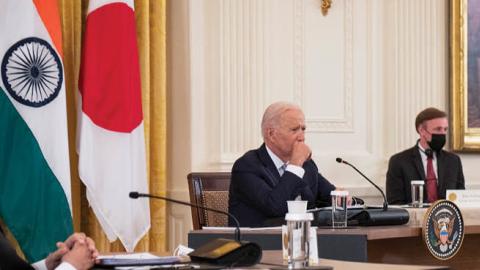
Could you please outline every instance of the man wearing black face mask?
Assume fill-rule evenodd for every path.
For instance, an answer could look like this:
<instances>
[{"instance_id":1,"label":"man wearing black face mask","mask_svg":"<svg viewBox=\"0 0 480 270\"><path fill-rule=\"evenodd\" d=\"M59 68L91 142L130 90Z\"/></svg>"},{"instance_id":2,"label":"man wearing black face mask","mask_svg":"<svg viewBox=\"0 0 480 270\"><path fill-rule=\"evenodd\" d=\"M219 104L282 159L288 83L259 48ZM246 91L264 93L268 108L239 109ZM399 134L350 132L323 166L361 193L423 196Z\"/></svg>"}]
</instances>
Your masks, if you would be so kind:
<instances>
[{"instance_id":1,"label":"man wearing black face mask","mask_svg":"<svg viewBox=\"0 0 480 270\"><path fill-rule=\"evenodd\" d=\"M387 199L390 204L407 204L411 202L411 186L410 182L413 180L424 180L424 202L433 202L439 199L445 199L447 189L465 189L464 176L461 161L458 155L442 150L446 141L446 135L448 128L448 121L446 113L435 108L427 108L417 115L415 123L416 130L420 137L415 146L404 151L393 155L390 159L386 179L386 187Z\"/></svg>"}]
</instances>

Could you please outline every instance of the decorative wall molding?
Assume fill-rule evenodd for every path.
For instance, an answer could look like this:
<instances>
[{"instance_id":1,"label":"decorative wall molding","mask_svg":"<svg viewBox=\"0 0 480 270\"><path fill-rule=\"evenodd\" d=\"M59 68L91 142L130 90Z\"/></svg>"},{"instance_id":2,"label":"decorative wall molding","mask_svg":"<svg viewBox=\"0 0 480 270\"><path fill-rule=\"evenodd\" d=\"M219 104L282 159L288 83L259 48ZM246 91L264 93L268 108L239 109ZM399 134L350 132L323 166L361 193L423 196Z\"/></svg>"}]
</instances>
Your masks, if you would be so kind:
<instances>
[{"instance_id":1,"label":"decorative wall molding","mask_svg":"<svg viewBox=\"0 0 480 270\"><path fill-rule=\"evenodd\" d=\"M189 231L193 228L192 223L191 208L187 206L170 203L168 203L168 213L167 211L168 219L168 232L169 250L173 251L179 244L188 245L188 240L187 236ZM168 196L172 198L189 202L189 191L184 189L176 189L168 192Z\"/></svg>"},{"instance_id":2,"label":"decorative wall molding","mask_svg":"<svg viewBox=\"0 0 480 270\"><path fill-rule=\"evenodd\" d=\"M388 27L385 32L386 50L386 66L388 71L387 76L387 89L385 97L386 105L385 110L389 120L388 153L393 153L414 145L418 135L415 131L414 120L418 112L427 107L432 106L447 110L448 101L448 66L447 62L448 52L447 28L448 16L446 1L426 0L413 4L403 0L388 1L386 13Z\"/></svg>"},{"instance_id":3,"label":"decorative wall molding","mask_svg":"<svg viewBox=\"0 0 480 270\"><path fill-rule=\"evenodd\" d=\"M238 157L238 153L243 153L247 146L258 145L260 120L258 116L263 112L265 100L266 78L267 77L265 56L267 48L269 34L266 21L267 14L266 9L267 1L245 0L241 1L233 0L223 0L218 2L221 10L218 27L219 43L215 45L219 47L219 74L213 77L218 80L220 99L220 150L222 162L231 162L232 152Z\"/></svg>"},{"instance_id":4,"label":"decorative wall molding","mask_svg":"<svg viewBox=\"0 0 480 270\"><path fill-rule=\"evenodd\" d=\"M305 33L305 11L304 13L305 6L304 1L294 1L294 32L293 36L294 44L294 89L293 98L295 103L302 105L303 103L304 82L305 78L304 70L305 66L304 56L305 46L304 47L305 39L304 37Z\"/></svg>"},{"instance_id":5,"label":"decorative wall molding","mask_svg":"<svg viewBox=\"0 0 480 270\"><path fill-rule=\"evenodd\" d=\"M181 209L176 207L172 207L171 214L168 215L168 232L169 250L174 250L180 244L184 244L182 245L188 246L188 239L187 237L188 233L191 228L191 223L189 223L186 217Z\"/></svg>"},{"instance_id":6,"label":"decorative wall molding","mask_svg":"<svg viewBox=\"0 0 480 270\"><path fill-rule=\"evenodd\" d=\"M212 78L219 81L211 86L218 87L219 103L219 140L220 164L230 164L248 149L255 147L261 142L260 129L260 118L267 103L290 95L295 103L303 104L305 100L305 91L315 92L315 89L305 89L305 69L314 67L305 67L305 27L314 27L306 25L305 8L306 1L291 0L280 5L276 1L234 0L224 0L216 2L219 12L217 25L207 25L219 39L213 39L211 54L218 54L218 68L219 74L211 74ZM347 0L340 5L341 9L330 11L342 16L343 32L338 33L344 49L341 56L343 79L341 92L343 111L333 117L312 117L307 115L306 122L311 133L354 133L353 105L354 101L353 88L354 58L354 0ZM279 67L274 65L279 61L286 67L291 66L292 73L278 74ZM279 17L284 21L291 21L291 29L280 30L283 26L277 25ZM291 57L287 54L283 61L276 59L275 52L285 54L290 47L292 51ZM275 80L284 84L283 89L277 89L269 76L276 76ZM318 5L318 20L329 20L330 18L321 16L320 7ZM293 41L292 46L281 44L289 41ZM293 88L285 86L290 80ZM285 14L287 10L292 10L291 14ZM215 65L215 63L206 63L206 65Z\"/></svg>"},{"instance_id":7,"label":"decorative wall molding","mask_svg":"<svg viewBox=\"0 0 480 270\"><path fill-rule=\"evenodd\" d=\"M344 33L344 67L343 71L344 77L344 88L342 89L344 93L343 108L343 118L333 118L335 119L306 117L306 123L310 132L315 133L323 133L327 132L336 133L353 133L353 72L354 38L353 40L354 30L353 20L354 16L353 0L345 0L343 13ZM294 45L294 69L295 67L294 77L295 84L294 91L294 101L300 105L304 103L304 91L311 91L314 89L305 89L304 86L305 75L304 71L305 67L305 26L305 10L305 1L295 1L294 10ZM320 16L319 19L327 19Z\"/></svg>"}]
</instances>

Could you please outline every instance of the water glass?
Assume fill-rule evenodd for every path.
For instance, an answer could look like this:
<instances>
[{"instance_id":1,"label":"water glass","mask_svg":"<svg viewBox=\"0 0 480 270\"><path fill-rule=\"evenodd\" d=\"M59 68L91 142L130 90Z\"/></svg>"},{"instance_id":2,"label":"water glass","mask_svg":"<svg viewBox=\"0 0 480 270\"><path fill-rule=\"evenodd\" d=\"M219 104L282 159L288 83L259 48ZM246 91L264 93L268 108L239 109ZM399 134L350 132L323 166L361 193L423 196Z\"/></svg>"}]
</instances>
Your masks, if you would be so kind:
<instances>
[{"instance_id":1,"label":"water glass","mask_svg":"<svg viewBox=\"0 0 480 270\"><path fill-rule=\"evenodd\" d=\"M423 205L424 182L423 180L412 180L411 183L411 195L412 201L411 203L412 207L422 207Z\"/></svg>"},{"instance_id":2,"label":"water glass","mask_svg":"<svg viewBox=\"0 0 480 270\"><path fill-rule=\"evenodd\" d=\"M331 191L332 207L332 228L346 228L347 226L347 210L348 206L347 203L348 195L349 195L348 191L343 191L333 190L335 191Z\"/></svg>"},{"instance_id":3,"label":"water glass","mask_svg":"<svg viewBox=\"0 0 480 270\"><path fill-rule=\"evenodd\" d=\"M304 208L300 201L296 201L300 203L294 205L300 207L298 208L290 208L294 204L289 204L289 213L287 213L285 218L287 223L286 242L288 265L289 270L297 268L303 269L309 265L309 258L310 248L309 243L311 223L313 219L313 213L306 213L306 202ZM293 213L290 212L291 210L296 211Z\"/></svg>"}]
</instances>

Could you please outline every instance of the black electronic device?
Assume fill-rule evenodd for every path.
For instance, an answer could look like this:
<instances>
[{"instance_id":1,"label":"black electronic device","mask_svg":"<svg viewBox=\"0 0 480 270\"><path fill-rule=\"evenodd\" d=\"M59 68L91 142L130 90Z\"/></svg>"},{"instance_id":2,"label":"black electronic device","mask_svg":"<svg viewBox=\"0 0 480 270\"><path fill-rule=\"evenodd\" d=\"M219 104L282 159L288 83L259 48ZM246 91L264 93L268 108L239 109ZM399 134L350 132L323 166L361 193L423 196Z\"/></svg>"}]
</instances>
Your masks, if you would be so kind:
<instances>
[{"instance_id":1,"label":"black electronic device","mask_svg":"<svg viewBox=\"0 0 480 270\"><path fill-rule=\"evenodd\" d=\"M409 213L405 209L395 208L389 208L385 210L381 207L369 207L365 206L364 208L350 208L347 212L347 226L372 226L395 225L402 225L408 223L409 219ZM331 226L331 210L328 206L327 208L321 208L312 210L314 217L313 226Z\"/></svg>"}]
</instances>

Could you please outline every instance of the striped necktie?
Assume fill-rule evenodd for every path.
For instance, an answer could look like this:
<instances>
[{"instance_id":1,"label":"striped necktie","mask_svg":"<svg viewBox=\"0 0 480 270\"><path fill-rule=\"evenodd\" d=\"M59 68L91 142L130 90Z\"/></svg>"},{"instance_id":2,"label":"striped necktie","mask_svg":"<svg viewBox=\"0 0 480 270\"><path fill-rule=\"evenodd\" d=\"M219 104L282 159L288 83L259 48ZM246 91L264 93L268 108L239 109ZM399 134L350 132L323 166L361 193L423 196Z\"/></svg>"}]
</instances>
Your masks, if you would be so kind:
<instances>
[{"instance_id":1,"label":"striped necktie","mask_svg":"<svg viewBox=\"0 0 480 270\"><path fill-rule=\"evenodd\" d=\"M283 176L284 173L288 164L286 163L283 164L283 165L279 167L279 172L280 176Z\"/></svg>"}]
</instances>

